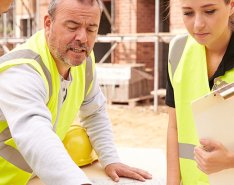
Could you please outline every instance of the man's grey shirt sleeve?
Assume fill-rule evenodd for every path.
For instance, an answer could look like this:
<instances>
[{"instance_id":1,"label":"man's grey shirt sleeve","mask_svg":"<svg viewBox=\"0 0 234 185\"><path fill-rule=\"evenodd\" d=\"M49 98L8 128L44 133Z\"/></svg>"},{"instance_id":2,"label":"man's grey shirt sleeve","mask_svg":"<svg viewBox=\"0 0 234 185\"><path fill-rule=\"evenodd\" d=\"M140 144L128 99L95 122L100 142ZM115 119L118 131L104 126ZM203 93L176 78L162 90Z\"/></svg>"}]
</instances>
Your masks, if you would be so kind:
<instances>
[{"instance_id":1,"label":"man's grey shirt sleeve","mask_svg":"<svg viewBox=\"0 0 234 185\"><path fill-rule=\"evenodd\" d=\"M1 117L6 119L8 123L12 136L16 143L19 150L27 162L34 171L34 173L40 177L45 184L62 185L92 184L90 182L82 171L72 160L57 135L54 133L51 122L51 115L46 105L46 90L45 85L40 75L31 67L25 64L10 68L5 71L0 73L0 86L1 90L0 97L0 113L4 114Z\"/></svg>"},{"instance_id":2,"label":"man's grey shirt sleeve","mask_svg":"<svg viewBox=\"0 0 234 185\"><path fill-rule=\"evenodd\" d=\"M98 84L96 72L94 74L94 78L92 87L88 95L86 96L84 101L80 109L80 120L82 125L87 129L87 133L89 136L92 145L99 157L99 160L103 167L106 167L108 164L120 162L116 148L114 144L113 134L112 130L111 123L108 117L106 107L106 100Z\"/></svg>"}]
</instances>

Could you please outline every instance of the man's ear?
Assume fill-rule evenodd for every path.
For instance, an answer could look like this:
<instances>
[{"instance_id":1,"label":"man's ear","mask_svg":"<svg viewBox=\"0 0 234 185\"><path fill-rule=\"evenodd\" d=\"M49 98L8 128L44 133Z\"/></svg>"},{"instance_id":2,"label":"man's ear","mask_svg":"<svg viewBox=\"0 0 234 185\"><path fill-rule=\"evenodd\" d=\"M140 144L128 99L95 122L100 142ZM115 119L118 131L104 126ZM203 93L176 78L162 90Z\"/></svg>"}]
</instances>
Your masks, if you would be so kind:
<instances>
[{"instance_id":1,"label":"man's ear","mask_svg":"<svg viewBox=\"0 0 234 185\"><path fill-rule=\"evenodd\" d=\"M49 34L50 34L50 30L52 25L52 21L50 16L48 15L47 14L44 18L44 28L46 37L48 38Z\"/></svg>"},{"instance_id":2,"label":"man's ear","mask_svg":"<svg viewBox=\"0 0 234 185\"><path fill-rule=\"evenodd\" d=\"M50 16L48 15L47 14L44 18L44 28L46 31L50 30L51 25L52 21Z\"/></svg>"}]
</instances>

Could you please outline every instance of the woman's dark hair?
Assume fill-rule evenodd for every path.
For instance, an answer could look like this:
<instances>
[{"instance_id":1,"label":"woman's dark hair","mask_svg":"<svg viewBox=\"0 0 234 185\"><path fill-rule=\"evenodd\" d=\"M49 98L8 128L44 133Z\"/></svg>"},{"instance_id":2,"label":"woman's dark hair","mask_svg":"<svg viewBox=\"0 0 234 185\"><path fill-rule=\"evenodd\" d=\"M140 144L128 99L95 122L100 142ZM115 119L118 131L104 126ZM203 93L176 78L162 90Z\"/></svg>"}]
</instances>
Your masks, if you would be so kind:
<instances>
[{"instance_id":1,"label":"woman's dark hair","mask_svg":"<svg viewBox=\"0 0 234 185\"><path fill-rule=\"evenodd\" d=\"M230 16L229 20L229 24L232 31L234 31L234 14ZM231 3L231 0L225 0L223 1L227 4Z\"/></svg>"}]
</instances>

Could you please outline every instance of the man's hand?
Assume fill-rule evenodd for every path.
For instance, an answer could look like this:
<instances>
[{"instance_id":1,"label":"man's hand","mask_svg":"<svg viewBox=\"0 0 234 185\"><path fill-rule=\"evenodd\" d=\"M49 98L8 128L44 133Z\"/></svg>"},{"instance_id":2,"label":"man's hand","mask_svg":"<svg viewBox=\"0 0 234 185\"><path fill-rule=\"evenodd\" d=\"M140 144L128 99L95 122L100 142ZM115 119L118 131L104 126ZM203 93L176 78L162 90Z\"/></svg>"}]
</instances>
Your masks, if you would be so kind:
<instances>
[{"instance_id":1,"label":"man's hand","mask_svg":"<svg viewBox=\"0 0 234 185\"><path fill-rule=\"evenodd\" d=\"M106 174L114 181L117 182L119 181L119 177L125 177L138 180L141 181L145 181L147 179L151 179L152 177L152 175L148 173L149 172L137 168L131 167L121 163L113 163L108 165L107 165L105 169Z\"/></svg>"},{"instance_id":2,"label":"man's hand","mask_svg":"<svg viewBox=\"0 0 234 185\"><path fill-rule=\"evenodd\" d=\"M199 141L201 142L199 143L203 146L201 147L195 147L194 153L194 157L197 163L199 169L208 174L214 173L228 168L233 168L234 154L229 151L220 143L212 140L207 139L203 139Z\"/></svg>"}]
</instances>

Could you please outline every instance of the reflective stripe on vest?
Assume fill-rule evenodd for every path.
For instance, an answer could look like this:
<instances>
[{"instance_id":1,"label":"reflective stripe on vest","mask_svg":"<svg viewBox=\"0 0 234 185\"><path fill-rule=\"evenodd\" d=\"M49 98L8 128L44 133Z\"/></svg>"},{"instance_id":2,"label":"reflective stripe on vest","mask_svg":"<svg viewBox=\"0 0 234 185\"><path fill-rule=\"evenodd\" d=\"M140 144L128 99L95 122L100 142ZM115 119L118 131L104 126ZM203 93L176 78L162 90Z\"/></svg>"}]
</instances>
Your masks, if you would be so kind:
<instances>
[{"instance_id":1,"label":"reflective stripe on vest","mask_svg":"<svg viewBox=\"0 0 234 185\"><path fill-rule=\"evenodd\" d=\"M32 170L26 162L21 154L18 150L13 147L6 144L4 142L12 138L9 128L8 127L0 133L0 156L17 167L29 173L30 173L34 172ZM47 79L49 86L49 98L51 97L52 93L52 84L51 75L49 71L46 67L42 60L40 55L28 49L23 49L25 50L19 50L13 51L1 57L0 58L0 63L1 63L12 60L21 58L24 59L32 59L36 61L41 67ZM89 94L88 93L89 88L93 80L93 69L91 56L90 56L86 58L86 64L85 91L85 95ZM56 127L56 125L54 125L54 130Z\"/></svg>"},{"instance_id":2,"label":"reflective stripe on vest","mask_svg":"<svg viewBox=\"0 0 234 185\"><path fill-rule=\"evenodd\" d=\"M52 85L51 76L49 71L46 67L42 60L40 55L36 53L31 50L27 49L23 49L25 50L17 50L9 53L5 55L0 58L0 63L2 63L11 60L23 58L21 59L32 59L38 62L38 63L41 67L47 79L49 86L49 98L51 97L52 93Z\"/></svg>"},{"instance_id":3,"label":"reflective stripe on vest","mask_svg":"<svg viewBox=\"0 0 234 185\"><path fill-rule=\"evenodd\" d=\"M20 152L11 146L5 144L4 141L5 141L11 138L11 134L9 128L7 128L2 132L0 134L0 156L1 156L9 162L13 164L19 168L29 173L31 173L33 172L31 168L29 166L25 161L23 157Z\"/></svg>"},{"instance_id":4,"label":"reflective stripe on vest","mask_svg":"<svg viewBox=\"0 0 234 185\"><path fill-rule=\"evenodd\" d=\"M86 57L86 73L85 73L86 75L85 82L86 80L85 85L85 96L87 95L88 91L92 81L93 81L93 75L92 64L92 60L90 55L87 59Z\"/></svg>"},{"instance_id":5,"label":"reflective stripe on vest","mask_svg":"<svg viewBox=\"0 0 234 185\"><path fill-rule=\"evenodd\" d=\"M179 157L182 158L193 160L194 160L194 149L195 145L191 144L183 143L179 143Z\"/></svg>"},{"instance_id":6,"label":"reflective stripe on vest","mask_svg":"<svg viewBox=\"0 0 234 185\"><path fill-rule=\"evenodd\" d=\"M179 38L181 39L176 40L173 47L172 47L170 52L169 55L169 61L171 65L172 73L172 77L178 65L180 60L183 53L183 51L185 47L188 36L186 35L183 36Z\"/></svg>"}]
</instances>

